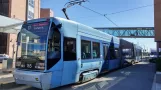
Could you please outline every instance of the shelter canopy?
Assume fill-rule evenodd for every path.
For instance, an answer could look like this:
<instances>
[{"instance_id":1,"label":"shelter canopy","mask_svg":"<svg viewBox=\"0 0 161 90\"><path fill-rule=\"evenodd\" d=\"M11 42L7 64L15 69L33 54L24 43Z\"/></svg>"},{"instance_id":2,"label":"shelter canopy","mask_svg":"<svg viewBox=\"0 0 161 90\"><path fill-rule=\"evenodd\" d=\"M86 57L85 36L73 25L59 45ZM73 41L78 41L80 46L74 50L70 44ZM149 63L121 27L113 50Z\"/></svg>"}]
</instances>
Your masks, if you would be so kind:
<instances>
[{"instance_id":1,"label":"shelter canopy","mask_svg":"<svg viewBox=\"0 0 161 90\"><path fill-rule=\"evenodd\" d=\"M14 19L0 15L0 32L6 33L17 34L20 30L23 23L23 21L22 20Z\"/></svg>"}]
</instances>

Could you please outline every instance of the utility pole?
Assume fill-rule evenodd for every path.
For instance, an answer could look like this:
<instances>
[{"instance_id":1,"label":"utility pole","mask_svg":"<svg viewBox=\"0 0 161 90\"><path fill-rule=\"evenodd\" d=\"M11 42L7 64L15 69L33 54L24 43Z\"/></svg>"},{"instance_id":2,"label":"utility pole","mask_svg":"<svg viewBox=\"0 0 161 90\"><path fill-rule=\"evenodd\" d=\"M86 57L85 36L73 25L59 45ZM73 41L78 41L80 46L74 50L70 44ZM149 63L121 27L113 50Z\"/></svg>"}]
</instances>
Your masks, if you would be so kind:
<instances>
[{"instance_id":1,"label":"utility pole","mask_svg":"<svg viewBox=\"0 0 161 90\"><path fill-rule=\"evenodd\" d=\"M69 20L69 18L66 12L66 9L77 4L81 5L82 2L86 2L88 0L73 0L69 2L68 2L63 6L65 6L62 10L68 20Z\"/></svg>"}]
</instances>

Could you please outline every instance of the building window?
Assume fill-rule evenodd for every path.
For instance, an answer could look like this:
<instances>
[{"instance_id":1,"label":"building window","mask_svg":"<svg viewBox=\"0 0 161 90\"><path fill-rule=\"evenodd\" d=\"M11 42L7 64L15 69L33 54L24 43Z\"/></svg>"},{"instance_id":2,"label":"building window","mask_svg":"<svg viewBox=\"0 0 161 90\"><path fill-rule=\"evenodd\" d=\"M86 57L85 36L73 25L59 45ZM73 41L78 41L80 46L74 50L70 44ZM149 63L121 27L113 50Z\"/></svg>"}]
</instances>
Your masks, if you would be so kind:
<instances>
[{"instance_id":1,"label":"building window","mask_svg":"<svg viewBox=\"0 0 161 90\"><path fill-rule=\"evenodd\" d=\"M81 58L84 59L91 59L91 42L90 41L82 40L81 41Z\"/></svg>"},{"instance_id":2,"label":"building window","mask_svg":"<svg viewBox=\"0 0 161 90\"><path fill-rule=\"evenodd\" d=\"M69 61L76 60L76 39L74 38L69 38L65 37L64 40L64 61Z\"/></svg>"},{"instance_id":3,"label":"building window","mask_svg":"<svg viewBox=\"0 0 161 90\"><path fill-rule=\"evenodd\" d=\"M33 19L34 17L34 13L30 11L28 11L28 18Z\"/></svg>"},{"instance_id":4,"label":"building window","mask_svg":"<svg viewBox=\"0 0 161 90\"><path fill-rule=\"evenodd\" d=\"M0 54L7 54L7 38L8 34L6 33L0 33L0 41L4 43L0 43Z\"/></svg>"},{"instance_id":5,"label":"building window","mask_svg":"<svg viewBox=\"0 0 161 90\"><path fill-rule=\"evenodd\" d=\"M35 2L34 0L29 0L29 5L34 8L34 3L35 5L34 1Z\"/></svg>"},{"instance_id":6,"label":"building window","mask_svg":"<svg viewBox=\"0 0 161 90\"><path fill-rule=\"evenodd\" d=\"M9 0L0 0L0 15L7 16L8 18L9 14Z\"/></svg>"},{"instance_id":7,"label":"building window","mask_svg":"<svg viewBox=\"0 0 161 90\"><path fill-rule=\"evenodd\" d=\"M93 44L93 58L100 58L100 43L94 42L93 42L92 46Z\"/></svg>"}]
</instances>

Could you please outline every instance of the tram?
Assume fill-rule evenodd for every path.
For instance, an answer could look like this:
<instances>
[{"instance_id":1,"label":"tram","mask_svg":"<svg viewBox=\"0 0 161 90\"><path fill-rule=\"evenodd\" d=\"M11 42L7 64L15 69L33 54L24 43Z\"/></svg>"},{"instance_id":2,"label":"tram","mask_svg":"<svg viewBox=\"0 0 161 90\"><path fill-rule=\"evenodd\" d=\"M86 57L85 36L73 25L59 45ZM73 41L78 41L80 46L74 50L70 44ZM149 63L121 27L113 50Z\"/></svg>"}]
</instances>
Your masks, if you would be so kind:
<instances>
[{"instance_id":1,"label":"tram","mask_svg":"<svg viewBox=\"0 0 161 90\"><path fill-rule=\"evenodd\" d=\"M17 42L16 64L16 68L13 74L17 84L26 84L38 88L45 90L65 85L75 83L82 83L93 79L97 77L100 73L118 68L125 64L121 56L123 55L120 42L120 39L116 37L97 30L90 27L73 21L60 18L50 17L52 18L45 18L30 20L23 23L22 28L18 35Z\"/></svg>"},{"instance_id":2,"label":"tram","mask_svg":"<svg viewBox=\"0 0 161 90\"><path fill-rule=\"evenodd\" d=\"M131 64L134 65L136 63L141 61L142 57L142 48L140 46L130 42L123 39L120 39L120 43L121 55L122 66L125 65Z\"/></svg>"}]
</instances>

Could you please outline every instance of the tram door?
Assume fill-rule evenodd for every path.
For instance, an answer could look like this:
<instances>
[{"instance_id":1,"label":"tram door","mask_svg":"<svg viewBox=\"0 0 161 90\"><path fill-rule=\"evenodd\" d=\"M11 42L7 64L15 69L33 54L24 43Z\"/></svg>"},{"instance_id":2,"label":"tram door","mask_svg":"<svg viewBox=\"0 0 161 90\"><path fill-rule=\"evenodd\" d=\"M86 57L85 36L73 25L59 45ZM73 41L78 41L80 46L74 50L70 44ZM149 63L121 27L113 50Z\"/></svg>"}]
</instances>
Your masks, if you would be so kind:
<instances>
[{"instance_id":1,"label":"tram door","mask_svg":"<svg viewBox=\"0 0 161 90\"><path fill-rule=\"evenodd\" d=\"M68 84L73 83L75 82L77 67L76 52L76 38L66 37L64 37L64 52L63 57L64 61L63 68L63 72L62 83L60 84L64 85Z\"/></svg>"},{"instance_id":2,"label":"tram door","mask_svg":"<svg viewBox=\"0 0 161 90\"><path fill-rule=\"evenodd\" d=\"M103 55L104 63L102 68L103 72L109 71L108 70L108 64L109 66L108 61L108 48L109 48L108 44L103 44Z\"/></svg>"}]
</instances>

